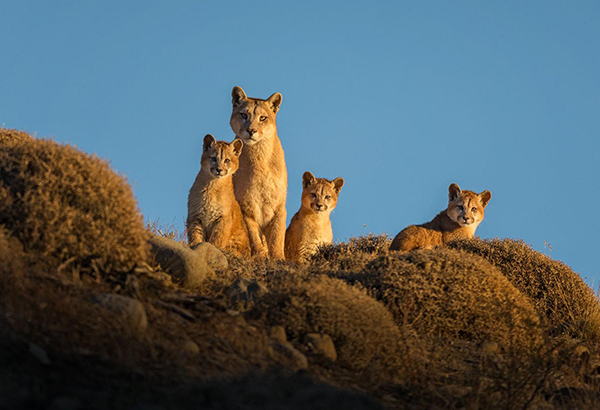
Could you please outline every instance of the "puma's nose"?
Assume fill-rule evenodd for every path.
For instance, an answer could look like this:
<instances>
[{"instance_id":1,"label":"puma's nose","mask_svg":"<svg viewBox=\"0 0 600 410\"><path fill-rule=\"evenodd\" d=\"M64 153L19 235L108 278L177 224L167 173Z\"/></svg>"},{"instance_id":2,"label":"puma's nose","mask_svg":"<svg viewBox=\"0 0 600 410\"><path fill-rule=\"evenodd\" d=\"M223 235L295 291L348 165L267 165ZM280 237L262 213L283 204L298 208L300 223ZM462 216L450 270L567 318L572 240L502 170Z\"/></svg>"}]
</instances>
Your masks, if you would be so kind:
<instances>
[{"instance_id":1,"label":"puma's nose","mask_svg":"<svg viewBox=\"0 0 600 410\"><path fill-rule=\"evenodd\" d=\"M321 204L315 204L315 208L316 206L317 210L321 210L323 207L323 205Z\"/></svg>"},{"instance_id":2,"label":"puma's nose","mask_svg":"<svg viewBox=\"0 0 600 410\"><path fill-rule=\"evenodd\" d=\"M250 136L251 136L257 132L257 130L252 128L250 128L246 129L246 130Z\"/></svg>"}]
</instances>

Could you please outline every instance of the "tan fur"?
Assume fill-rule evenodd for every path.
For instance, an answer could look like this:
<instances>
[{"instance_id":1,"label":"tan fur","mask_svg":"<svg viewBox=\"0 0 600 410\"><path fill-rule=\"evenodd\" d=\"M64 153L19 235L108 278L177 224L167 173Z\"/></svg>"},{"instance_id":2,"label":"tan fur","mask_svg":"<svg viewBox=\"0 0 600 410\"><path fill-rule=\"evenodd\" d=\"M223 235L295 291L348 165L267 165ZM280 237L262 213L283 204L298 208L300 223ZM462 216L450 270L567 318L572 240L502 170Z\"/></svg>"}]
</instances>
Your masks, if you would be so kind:
<instances>
[{"instance_id":1,"label":"tan fur","mask_svg":"<svg viewBox=\"0 0 600 410\"><path fill-rule=\"evenodd\" d=\"M188 241L191 247L206 240L219 248L229 250L241 256L250 256L250 247L248 235L239 204L235 198L233 180L233 176L239 166L239 159L243 146L243 142L237 138L230 144L223 141L216 141L212 135L208 134L204 139L201 168L190 190L188 198L188 216L187 221Z\"/></svg>"},{"instance_id":2,"label":"tan fur","mask_svg":"<svg viewBox=\"0 0 600 410\"><path fill-rule=\"evenodd\" d=\"M287 172L283 149L277 133L276 122L276 115L282 100L281 94L275 93L266 100L248 97L240 87L234 87L232 91L232 102L233 108L230 124L237 137L244 141L245 146L241 156L239 170L234 176L235 195L240 205L248 231L252 252L256 257L284 258L284 249L286 214Z\"/></svg>"},{"instance_id":3,"label":"tan fur","mask_svg":"<svg viewBox=\"0 0 600 410\"><path fill-rule=\"evenodd\" d=\"M331 211L336 207L339 193L344 183L343 178L337 178L332 181L322 178L315 178L313 174L307 171L303 176L303 188L301 206L298 212L294 215L286 232L285 241L285 255L287 259L297 263L303 263L316 251L319 245L331 243L333 239L330 217Z\"/></svg>"},{"instance_id":4,"label":"tan fur","mask_svg":"<svg viewBox=\"0 0 600 410\"><path fill-rule=\"evenodd\" d=\"M467 190L462 191L457 184L451 184L449 188L449 201L447 209L438 214L432 221L421 225L411 225L400 232L394 239L389 250L407 251L418 248L430 248L444 245L453 240L473 238L477 227L484 217L484 211L491 198L491 192L486 190L478 194Z\"/></svg>"}]
</instances>

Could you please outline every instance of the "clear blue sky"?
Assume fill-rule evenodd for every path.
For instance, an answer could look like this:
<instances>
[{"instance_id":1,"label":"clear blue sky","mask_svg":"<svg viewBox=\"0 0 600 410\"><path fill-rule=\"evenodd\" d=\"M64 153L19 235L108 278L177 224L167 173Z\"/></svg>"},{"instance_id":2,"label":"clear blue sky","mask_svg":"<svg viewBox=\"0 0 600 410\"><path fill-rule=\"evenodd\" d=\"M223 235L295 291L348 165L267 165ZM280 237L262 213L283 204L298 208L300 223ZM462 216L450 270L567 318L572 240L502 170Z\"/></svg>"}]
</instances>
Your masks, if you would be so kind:
<instances>
[{"instance_id":1,"label":"clear blue sky","mask_svg":"<svg viewBox=\"0 0 600 410\"><path fill-rule=\"evenodd\" d=\"M199 168L201 141L206 132L230 142L230 88L241 85L250 96L265 98L280 91L284 99L278 115L278 129L286 155L289 176L288 219L299 209L302 173L308 169L318 177L343 177L347 180L332 218L335 238L342 240L370 232L394 235L407 225L428 221L446 206L448 185L454 181L464 189L492 191L493 196L477 235L481 237L519 238L571 266L596 287L600 282L598 263L600 221L597 211L600 201L600 1L262 1L1 1L0 6L0 124L70 143L105 158L131 182L145 219L183 228L188 191Z\"/></svg>"}]
</instances>

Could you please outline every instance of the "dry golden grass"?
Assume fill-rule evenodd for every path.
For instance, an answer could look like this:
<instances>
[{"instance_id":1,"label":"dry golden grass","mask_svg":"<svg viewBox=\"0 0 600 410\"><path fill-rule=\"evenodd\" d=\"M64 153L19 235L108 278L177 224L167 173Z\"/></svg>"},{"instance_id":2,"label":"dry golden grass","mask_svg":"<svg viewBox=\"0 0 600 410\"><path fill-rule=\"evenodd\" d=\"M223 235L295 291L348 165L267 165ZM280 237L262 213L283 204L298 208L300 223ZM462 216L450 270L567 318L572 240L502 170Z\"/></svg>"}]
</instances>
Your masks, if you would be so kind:
<instances>
[{"instance_id":1,"label":"dry golden grass","mask_svg":"<svg viewBox=\"0 0 600 410\"><path fill-rule=\"evenodd\" d=\"M280 325L285 327L288 337L301 343L303 337L309 333L323 333L331 336L336 346L340 363L354 370L362 370L369 366L391 369L400 365L401 359L399 355L400 332L395 325L391 315L384 306L370 297L363 291L340 280L320 275L280 274L271 276L267 282L271 293L264 297L253 310L249 316L263 318L268 326Z\"/></svg>"},{"instance_id":2,"label":"dry golden grass","mask_svg":"<svg viewBox=\"0 0 600 410\"><path fill-rule=\"evenodd\" d=\"M592 392L598 381L594 377L594 365L583 371L582 363L590 363L586 352L583 356L574 355L573 351L587 351L580 341L556 337L545 321L540 322L538 313L529 298L513 286L500 270L480 257L446 248L405 253L388 252L389 241L385 235L357 238L347 243L323 247L307 270L343 279L352 284L360 283L393 313L403 336L403 355L415 367L403 366L405 381L401 387L407 403L416 408L520 408L573 408L573 403L580 408L595 408L589 404L598 398ZM567 400L561 396L566 391L576 395ZM588 300L591 310L595 309L598 301ZM586 386L572 390L571 385ZM582 384L582 373L588 382Z\"/></svg>"},{"instance_id":3,"label":"dry golden grass","mask_svg":"<svg viewBox=\"0 0 600 410\"><path fill-rule=\"evenodd\" d=\"M556 261L541 253L533 250L523 242L510 239L497 239L489 240L471 239L450 244L452 248L466 251L480 256L496 266L513 285L521 292L528 297L553 334L565 333L569 335L596 343L600 341L600 305L598 299L590 287L571 268L559 261Z\"/></svg>"},{"instance_id":4,"label":"dry golden grass","mask_svg":"<svg viewBox=\"0 0 600 410\"><path fill-rule=\"evenodd\" d=\"M22 132L0 128L0 225L4 225L23 245L29 256L56 267L65 262L77 266L94 266L104 271L115 270L127 271L146 258L148 248L142 218L129 185L125 179L114 172L106 161L84 153L71 146L65 146L49 140L35 139Z\"/></svg>"},{"instance_id":5,"label":"dry golden grass","mask_svg":"<svg viewBox=\"0 0 600 410\"><path fill-rule=\"evenodd\" d=\"M540 343L541 330L538 316L526 297L516 290L503 275L483 259L462 252L441 248L436 250L416 251L402 254L395 253L377 258L355 275L347 275L347 279L360 282L390 309L399 325L409 326L422 334L429 333L437 337L468 340L479 343L487 341L496 342L502 346L513 346L517 344L533 347Z\"/></svg>"},{"instance_id":6,"label":"dry golden grass","mask_svg":"<svg viewBox=\"0 0 600 410\"><path fill-rule=\"evenodd\" d=\"M21 278L25 271L25 257L20 242L14 238L10 237L8 233L4 227L0 225L0 295L16 294L21 295L23 292L23 284ZM0 309L4 308L13 312L16 308L12 305L12 301L5 297L0 297Z\"/></svg>"},{"instance_id":7,"label":"dry golden grass","mask_svg":"<svg viewBox=\"0 0 600 410\"><path fill-rule=\"evenodd\" d=\"M0 262L0 277L4 277L18 271L22 272L25 266L24 259L24 254L20 242L14 238L12 238L4 227L0 224Z\"/></svg>"},{"instance_id":8,"label":"dry golden grass","mask_svg":"<svg viewBox=\"0 0 600 410\"><path fill-rule=\"evenodd\" d=\"M489 341L511 346L518 340L526 345L539 343L541 335L538 316L528 298L521 294L492 264L477 256L445 248L404 253L388 251L389 243L387 237L382 235L355 239L346 244L332 245L324 248L314 257L312 269L344 280L352 284L359 283L392 312L398 325L413 328L420 334L430 334L436 337L461 339L478 343Z\"/></svg>"}]
</instances>

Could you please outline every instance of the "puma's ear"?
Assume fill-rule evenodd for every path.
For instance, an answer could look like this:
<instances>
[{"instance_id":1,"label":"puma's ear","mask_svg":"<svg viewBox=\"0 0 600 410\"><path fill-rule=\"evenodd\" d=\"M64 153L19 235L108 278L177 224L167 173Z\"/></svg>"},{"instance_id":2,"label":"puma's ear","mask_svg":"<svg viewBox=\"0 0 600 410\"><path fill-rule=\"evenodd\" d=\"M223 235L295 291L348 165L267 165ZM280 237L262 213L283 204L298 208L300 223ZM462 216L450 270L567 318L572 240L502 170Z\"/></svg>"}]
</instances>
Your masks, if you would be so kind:
<instances>
[{"instance_id":1,"label":"puma's ear","mask_svg":"<svg viewBox=\"0 0 600 410\"><path fill-rule=\"evenodd\" d=\"M281 104L282 100L282 95L279 93L274 93L266 100L270 105L274 113L277 113Z\"/></svg>"},{"instance_id":2,"label":"puma's ear","mask_svg":"<svg viewBox=\"0 0 600 410\"><path fill-rule=\"evenodd\" d=\"M478 194L478 196L483 207L485 208L489 202L491 198L491 192L488 190L486 190Z\"/></svg>"},{"instance_id":3,"label":"puma's ear","mask_svg":"<svg viewBox=\"0 0 600 410\"><path fill-rule=\"evenodd\" d=\"M303 174L302 180L303 178L303 188L307 188L309 186L315 181L315 177L314 176L311 172L307 171Z\"/></svg>"},{"instance_id":4,"label":"puma's ear","mask_svg":"<svg viewBox=\"0 0 600 410\"><path fill-rule=\"evenodd\" d=\"M243 100L247 99L247 96L242 88L238 86L235 86L232 90L232 104L234 107L240 104Z\"/></svg>"},{"instance_id":5,"label":"puma's ear","mask_svg":"<svg viewBox=\"0 0 600 410\"><path fill-rule=\"evenodd\" d=\"M339 193L344 184L344 179L340 177L336 178L332 181L336 192Z\"/></svg>"},{"instance_id":6,"label":"puma's ear","mask_svg":"<svg viewBox=\"0 0 600 410\"><path fill-rule=\"evenodd\" d=\"M455 200L460 194L462 192L460 188L456 183L452 183L449 187L449 201L451 202Z\"/></svg>"},{"instance_id":7,"label":"puma's ear","mask_svg":"<svg viewBox=\"0 0 600 410\"><path fill-rule=\"evenodd\" d=\"M213 146L216 142L216 140L213 135L209 134L208 134L204 137L203 144L203 151L205 152Z\"/></svg>"},{"instance_id":8,"label":"puma's ear","mask_svg":"<svg viewBox=\"0 0 600 410\"><path fill-rule=\"evenodd\" d=\"M244 144L242 140L239 138L235 138L230 145L231 145L236 156L240 156Z\"/></svg>"}]
</instances>

